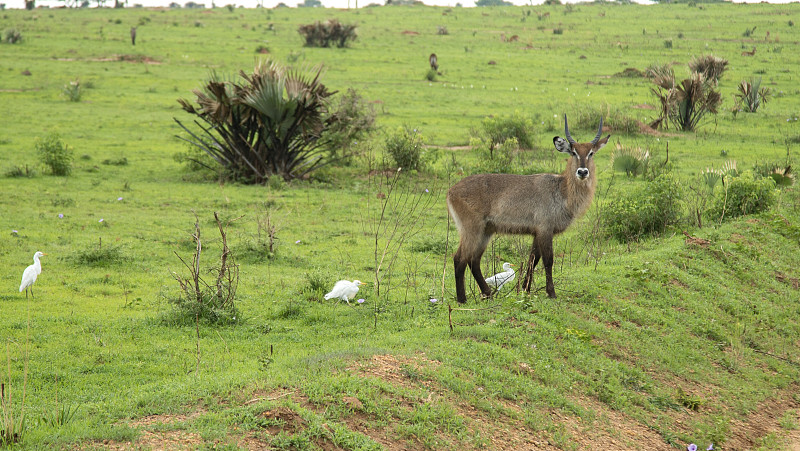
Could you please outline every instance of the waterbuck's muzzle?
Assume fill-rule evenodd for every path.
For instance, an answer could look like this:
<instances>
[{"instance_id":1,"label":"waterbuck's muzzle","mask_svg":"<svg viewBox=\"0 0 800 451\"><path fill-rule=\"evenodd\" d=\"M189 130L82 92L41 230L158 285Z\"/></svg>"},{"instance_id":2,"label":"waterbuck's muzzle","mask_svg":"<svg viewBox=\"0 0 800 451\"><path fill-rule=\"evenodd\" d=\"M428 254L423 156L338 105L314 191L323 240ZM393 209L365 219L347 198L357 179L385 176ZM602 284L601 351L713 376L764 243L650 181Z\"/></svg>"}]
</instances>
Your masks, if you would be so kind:
<instances>
[{"instance_id":1,"label":"waterbuck's muzzle","mask_svg":"<svg viewBox=\"0 0 800 451\"><path fill-rule=\"evenodd\" d=\"M589 176L589 169L584 167L582 167L577 169L576 174L577 177L582 180L588 178Z\"/></svg>"}]
</instances>

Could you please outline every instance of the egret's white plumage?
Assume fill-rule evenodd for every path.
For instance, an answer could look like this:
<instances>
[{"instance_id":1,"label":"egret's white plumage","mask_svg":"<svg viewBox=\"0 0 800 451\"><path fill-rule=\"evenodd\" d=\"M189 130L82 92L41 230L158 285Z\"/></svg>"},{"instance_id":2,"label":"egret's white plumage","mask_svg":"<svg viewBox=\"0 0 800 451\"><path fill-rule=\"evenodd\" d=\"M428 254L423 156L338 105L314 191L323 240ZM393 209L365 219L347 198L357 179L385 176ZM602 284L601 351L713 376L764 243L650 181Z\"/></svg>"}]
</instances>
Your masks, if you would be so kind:
<instances>
[{"instance_id":1,"label":"egret's white plumage","mask_svg":"<svg viewBox=\"0 0 800 451\"><path fill-rule=\"evenodd\" d=\"M38 275L42 272L40 260L40 257L48 254L40 252L36 252L33 257L34 263L26 268L23 273L21 283L19 290L21 293L24 289L27 299L28 293L28 289L30 289L31 296L33 296L32 284L36 281Z\"/></svg>"},{"instance_id":2,"label":"egret's white plumage","mask_svg":"<svg viewBox=\"0 0 800 451\"><path fill-rule=\"evenodd\" d=\"M323 297L327 300L329 299L336 298L346 301L349 305L349 300L353 298L359 290L359 285L365 285L365 283L358 280L349 281L345 280L341 280L336 282L332 290Z\"/></svg>"},{"instance_id":3,"label":"egret's white plumage","mask_svg":"<svg viewBox=\"0 0 800 451\"><path fill-rule=\"evenodd\" d=\"M507 262L503 264L503 272L498 273L486 279L486 284L499 290L503 287L502 286L514 280L515 278L515 270L510 267L515 265Z\"/></svg>"}]
</instances>

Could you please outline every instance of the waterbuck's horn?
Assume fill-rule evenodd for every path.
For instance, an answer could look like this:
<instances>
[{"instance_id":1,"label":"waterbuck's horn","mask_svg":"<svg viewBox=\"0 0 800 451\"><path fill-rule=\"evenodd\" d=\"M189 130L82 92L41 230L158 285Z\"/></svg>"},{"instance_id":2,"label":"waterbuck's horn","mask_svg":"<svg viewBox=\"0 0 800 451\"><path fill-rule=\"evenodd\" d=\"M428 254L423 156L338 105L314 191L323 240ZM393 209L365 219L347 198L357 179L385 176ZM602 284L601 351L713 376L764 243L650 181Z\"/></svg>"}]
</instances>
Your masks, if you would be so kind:
<instances>
[{"instance_id":1,"label":"waterbuck's horn","mask_svg":"<svg viewBox=\"0 0 800 451\"><path fill-rule=\"evenodd\" d=\"M598 142L602 135L603 118L601 116L599 128L596 136L591 142L591 144L595 144Z\"/></svg>"},{"instance_id":2,"label":"waterbuck's horn","mask_svg":"<svg viewBox=\"0 0 800 451\"><path fill-rule=\"evenodd\" d=\"M571 144L575 144L576 142L571 136L569 132L566 113L565 115L564 113L565 121L565 134L567 139Z\"/></svg>"}]
</instances>

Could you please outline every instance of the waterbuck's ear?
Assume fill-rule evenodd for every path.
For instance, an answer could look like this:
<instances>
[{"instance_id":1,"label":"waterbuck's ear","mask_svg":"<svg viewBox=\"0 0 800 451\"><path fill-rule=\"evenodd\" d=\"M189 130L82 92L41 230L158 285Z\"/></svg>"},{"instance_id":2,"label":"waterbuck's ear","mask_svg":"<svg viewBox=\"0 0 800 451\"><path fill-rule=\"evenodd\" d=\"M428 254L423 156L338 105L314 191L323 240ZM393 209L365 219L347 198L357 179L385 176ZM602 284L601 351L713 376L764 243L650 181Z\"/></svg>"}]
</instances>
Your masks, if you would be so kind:
<instances>
[{"instance_id":1,"label":"waterbuck's ear","mask_svg":"<svg viewBox=\"0 0 800 451\"><path fill-rule=\"evenodd\" d=\"M596 142L593 147L593 151L595 152L599 150L604 147L607 143L611 135L609 134L604 138Z\"/></svg>"},{"instance_id":2,"label":"waterbuck's ear","mask_svg":"<svg viewBox=\"0 0 800 451\"><path fill-rule=\"evenodd\" d=\"M570 143L566 140L557 136L553 138L553 142L555 147L557 151L572 154L572 147Z\"/></svg>"}]
</instances>

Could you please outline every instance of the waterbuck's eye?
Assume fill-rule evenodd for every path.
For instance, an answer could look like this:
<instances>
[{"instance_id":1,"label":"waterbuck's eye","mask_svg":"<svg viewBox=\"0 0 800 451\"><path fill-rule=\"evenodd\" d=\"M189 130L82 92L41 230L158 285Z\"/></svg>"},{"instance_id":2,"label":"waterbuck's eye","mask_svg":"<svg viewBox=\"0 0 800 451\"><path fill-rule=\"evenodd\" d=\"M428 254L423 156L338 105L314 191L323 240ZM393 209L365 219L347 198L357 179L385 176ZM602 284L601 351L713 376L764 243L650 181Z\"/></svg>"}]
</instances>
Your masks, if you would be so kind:
<instances>
[{"instance_id":1,"label":"waterbuck's eye","mask_svg":"<svg viewBox=\"0 0 800 451\"><path fill-rule=\"evenodd\" d=\"M592 157L594 152L592 151L591 150L588 154L587 158L588 158Z\"/></svg>"}]
</instances>

